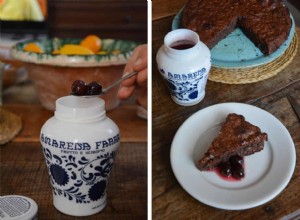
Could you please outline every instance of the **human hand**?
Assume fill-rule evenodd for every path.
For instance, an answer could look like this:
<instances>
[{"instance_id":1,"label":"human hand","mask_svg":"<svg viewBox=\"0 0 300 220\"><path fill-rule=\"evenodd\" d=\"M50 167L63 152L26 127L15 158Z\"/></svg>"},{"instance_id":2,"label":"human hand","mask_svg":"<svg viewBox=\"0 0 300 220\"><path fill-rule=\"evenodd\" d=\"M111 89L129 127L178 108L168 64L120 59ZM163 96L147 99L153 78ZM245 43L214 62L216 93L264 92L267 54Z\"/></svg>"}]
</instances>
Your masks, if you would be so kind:
<instances>
[{"instance_id":1,"label":"human hand","mask_svg":"<svg viewBox=\"0 0 300 220\"><path fill-rule=\"evenodd\" d=\"M138 72L138 74L129 78L125 80L120 84L120 88L118 93L118 97L122 100L126 99L133 95L135 93L137 96L137 100L140 105L145 108L147 108L147 89L148 69L147 64L148 64L147 60L148 60L147 46L146 44L138 46L134 49L133 53L125 67L123 76L131 72L136 71Z\"/></svg>"}]
</instances>

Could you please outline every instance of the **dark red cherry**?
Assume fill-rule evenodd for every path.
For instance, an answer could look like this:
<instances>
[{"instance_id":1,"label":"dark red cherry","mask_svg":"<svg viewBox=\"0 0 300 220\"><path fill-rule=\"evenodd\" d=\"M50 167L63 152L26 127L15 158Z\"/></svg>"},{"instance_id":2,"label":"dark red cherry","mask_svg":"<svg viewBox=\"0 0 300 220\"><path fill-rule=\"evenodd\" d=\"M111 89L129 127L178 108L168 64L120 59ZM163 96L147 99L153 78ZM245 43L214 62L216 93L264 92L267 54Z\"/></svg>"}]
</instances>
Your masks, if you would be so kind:
<instances>
[{"instance_id":1,"label":"dark red cherry","mask_svg":"<svg viewBox=\"0 0 300 220\"><path fill-rule=\"evenodd\" d=\"M232 175L232 168L230 164L231 163L225 162L223 162L219 164L218 167L220 171L220 174L225 177L228 177Z\"/></svg>"},{"instance_id":2,"label":"dark red cherry","mask_svg":"<svg viewBox=\"0 0 300 220\"><path fill-rule=\"evenodd\" d=\"M102 87L99 83L95 82L92 82L87 85L88 88L87 93L89 95L100 95L102 92Z\"/></svg>"},{"instance_id":3,"label":"dark red cherry","mask_svg":"<svg viewBox=\"0 0 300 220\"><path fill-rule=\"evenodd\" d=\"M73 82L71 89L72 92L71 93L72 95L81 96L86 95L87 91L87 86L85 82L81 80L77 80Z\"/></svg>"},{"instance_id":4,"label":"dark red cherry","mask_svg":"<svg viewBox=\"0 0 300 220\"><path fill-rule=\"evenodd\" d=\"M242 165L244 162L244 161L243 157L242 157L238 155L234 155L232 156L231 156L229 160L231 164L238 163Z\"/></svg>"},{"instance_id":5,"label":"dark red cherry","mask_svg":"<svg viewBox=\"0 0 300 220\"><path fill-rule=\"evenodd\" d=\"M244 177L244 170L243 166L239 163L234 163L232 166L232 176L237 179L240 179Z\"/></svg>"}]
</instances>

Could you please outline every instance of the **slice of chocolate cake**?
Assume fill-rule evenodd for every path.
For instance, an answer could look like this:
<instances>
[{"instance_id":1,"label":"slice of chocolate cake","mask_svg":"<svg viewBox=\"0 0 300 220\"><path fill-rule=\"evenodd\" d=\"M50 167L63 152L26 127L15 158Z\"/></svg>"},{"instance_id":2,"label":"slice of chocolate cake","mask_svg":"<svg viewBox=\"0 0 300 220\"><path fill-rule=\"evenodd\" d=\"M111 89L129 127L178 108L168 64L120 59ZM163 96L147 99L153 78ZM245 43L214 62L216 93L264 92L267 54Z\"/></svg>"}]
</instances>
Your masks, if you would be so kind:
<instances>
[{"instance_id":1,"label":"slice of chocolate cake","mask_svg":"<svg viewBox=\"0 0 300 220\"><path fill-rule=\"evenodd\" d=\"M215 167L220 163L228 160L230 156L236 155L245 156L253 154L260 151L264 149L264 143L268 137L266 133L261 132L260 128L246 121L245 120L244 116L232 113L227 116L227 117L225 122L222 127L218 136L212 141L211 145L203 157L203 158L198 161L197 166L200 170L208 170Z\"/></svg>"}]
</instances>

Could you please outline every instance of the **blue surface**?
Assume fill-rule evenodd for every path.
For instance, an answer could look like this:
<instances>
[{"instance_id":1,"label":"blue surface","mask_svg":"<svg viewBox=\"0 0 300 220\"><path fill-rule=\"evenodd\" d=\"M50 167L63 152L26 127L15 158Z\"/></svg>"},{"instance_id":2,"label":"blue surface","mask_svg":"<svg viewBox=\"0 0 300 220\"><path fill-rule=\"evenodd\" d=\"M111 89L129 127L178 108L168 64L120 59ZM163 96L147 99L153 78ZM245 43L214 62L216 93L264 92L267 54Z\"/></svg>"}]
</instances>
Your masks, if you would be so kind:
<instances>
[{"instance_id":1,"label":"blue surface","mask_svg":"<svg viewBox=\"0 0 300 220\"><path fill-rule=\"evenodd\" d=\"M291 14L292 26L287 40L275 51L271 55L266 56L249 40L239 28L236 29L230 34L225 38L219 42L216 46L211 49L212 59L212 66L216 67L229 68L235 68L252 67L257 66L271 62L283 54L289 46L293 38L295 30L295 23ZM181 19L183 7L177 14L173 20L172 25L172 30L181 28Z\"/></svg>"}]
</instances>

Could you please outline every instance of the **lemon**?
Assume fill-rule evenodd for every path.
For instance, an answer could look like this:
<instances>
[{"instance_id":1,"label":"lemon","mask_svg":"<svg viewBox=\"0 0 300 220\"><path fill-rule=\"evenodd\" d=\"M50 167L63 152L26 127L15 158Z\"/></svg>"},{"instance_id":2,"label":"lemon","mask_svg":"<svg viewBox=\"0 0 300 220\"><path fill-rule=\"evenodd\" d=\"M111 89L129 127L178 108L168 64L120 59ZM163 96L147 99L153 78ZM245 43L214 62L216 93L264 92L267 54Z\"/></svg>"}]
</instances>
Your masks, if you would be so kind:
<instances>
[{"instance_id":1,"label":"lemon","mask_svg":"<svg viewBox=\"0 0 300 220\"><path fill-rule=\"evenodd\" d=\"M103 55L105 55L109 53L106 51L99 51L98 54Z\"/></svg>"},{"instance_id":2,"label":"lemon","mask_svg":"<svg viewBox=\"0 0 300 220\"><path fill-rule=\"evenodd\" d=\"M119 50L114 50L110 52L114 55L117 55L121 53L121 51Z\"/></svg>"},{"instance_id":3,"label":"lemon","mask_svg":"<svg viewBox=\"0 0 300 220\"><path fill-rule=\"evenodd\" d=\"M79 45L71 44L67 44L65 45L61 48L60 48L59 52L60 54L69 55L91 55L95 54L89 49L85 47Z\"/></svg>"}]
</instances>

